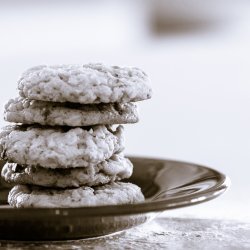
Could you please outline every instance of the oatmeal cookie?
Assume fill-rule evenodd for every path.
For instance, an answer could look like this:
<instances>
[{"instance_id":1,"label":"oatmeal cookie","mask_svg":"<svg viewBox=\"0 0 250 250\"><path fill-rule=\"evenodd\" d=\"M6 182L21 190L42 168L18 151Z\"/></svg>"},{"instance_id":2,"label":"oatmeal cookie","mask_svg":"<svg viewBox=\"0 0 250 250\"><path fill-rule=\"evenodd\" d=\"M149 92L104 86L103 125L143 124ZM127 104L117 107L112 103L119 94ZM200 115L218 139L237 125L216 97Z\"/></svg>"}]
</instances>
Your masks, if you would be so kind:
<instances>
[{"instance_id":1,"label":"oatmeal cookie","mask_svg":"<svg viewBox=\"0 0 250 250\"><path fill-rule=\"evenodd\" d=\"M85 167L97 164L109 158L115 153L123 151L123 128L121 124L117 127L100 125L91 127L80 127L76 128L64 127L25 126L25 125L4 127L0 134L0 157L5 160L12 163L17 163L21 165L26 165L41 166L47 168L66 168Z\"/></svg>"},{"instance_id":2,"label":"oatmeal cookie","mask_svg":"<svg viewBox=\"0 0 250 250\"><path fill-rule=\"evenodd\" d=\"M49 125L53 126L57 125L62 126L69 126L76 127L103 124L117 124L136 123L139 119L136 105L133 103L124 103L92 104L63 103L47 102L43 101L31 100L20 98L12 99L5 105L5 110L4 117L6 121L25 124L33 124L35 123L43 125Z\"/></svg>"},{"instance_id":3,"label":"oatmeal cookie","mask_svg":"<svg viewBox=\"0 0 250 250\"><path fill-rule=\"evenodd\" d=\"M152 88L148 85L149 81L147 75L142 70L135 68L112 66L106 66L97 62L96 64L74 65L59 65L49 66L43 65L31 68L24 72L18 82L18 87L20 96L33 100L39 100L55 102L72 102L84 104L103 103L110 103L117 102L122 103L139 101L151 98L152 94Z\"/></svg>"},{"instance_id":4,"label":"oatmeal cookie","mask_svg":"<svg viewBox=\"0 0 250 250\"><path fill-rule=\"evenodd\" d=\"M89 187L85 186L73 189L50 189L42 188L37 186L19 185L15 186L10 192L8 197L8 201L11 206L19 208L24 207L45 207L49 208L62 207L80 207L97 206L108 205L127 204L136 203L144 201L144 197L139 187L135 185L130 183L118 182L112 183L101 186L93 187Z\"/></svg>"},{"instance_id":5,"label":"oatmeal cookie","mask_svg":"<svg viewBox=\"0 0 250 250\"><path fill-rule=\"evenodd\" d=\"M9 183L20 184L28 184L41 186L48 187L60 188L79 187L84 185L89 186L94 186L99 185L106 184L110 182L118 181L123 179L128 178L132 175L133 166L131 162L121 154L114 154L111 158L100 163L95 166L86 167L82 168L56 169L51 169L34 166L19 165L15 163L6 163L2 170L2 176L5 181Z\"/></svg>"}]
</instances>

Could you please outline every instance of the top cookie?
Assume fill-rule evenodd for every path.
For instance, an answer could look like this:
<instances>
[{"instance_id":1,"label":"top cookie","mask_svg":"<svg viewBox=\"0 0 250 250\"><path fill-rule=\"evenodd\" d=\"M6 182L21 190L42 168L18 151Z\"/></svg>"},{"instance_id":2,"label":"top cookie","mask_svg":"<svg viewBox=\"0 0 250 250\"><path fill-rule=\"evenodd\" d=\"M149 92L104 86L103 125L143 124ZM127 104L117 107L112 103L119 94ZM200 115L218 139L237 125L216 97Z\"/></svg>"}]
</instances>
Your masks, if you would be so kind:
<instances>
[{"instance_id":1,"label":"top cookie","mask_svg":"<svg viewBox=\"0 0 250 250\"><path fill-rule=\"evenodd\" d=\"M71 102L84 104L103 103L122 102L122 103L139 101L151 98L152 91L148 83L149 81L147 75L141 70L137 68L133 68L113 66L105 66L101 64L86 64L84 65L64 65L46 66L44 65L31 68L25 71L18 82L18 87L20 96L33 100L39 100L57 102Z\"/></svg>"}]
</instances>

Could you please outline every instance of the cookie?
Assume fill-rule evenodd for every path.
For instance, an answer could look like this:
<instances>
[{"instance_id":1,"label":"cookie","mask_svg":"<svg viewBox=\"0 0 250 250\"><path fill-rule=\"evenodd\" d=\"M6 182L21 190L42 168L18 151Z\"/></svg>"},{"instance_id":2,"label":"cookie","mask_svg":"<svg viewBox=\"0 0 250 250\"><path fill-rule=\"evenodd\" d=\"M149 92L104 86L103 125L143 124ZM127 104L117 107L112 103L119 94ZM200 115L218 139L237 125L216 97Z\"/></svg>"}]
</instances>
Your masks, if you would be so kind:
<instances>
[{"instance_id":1,"label":"cookie","mask_svg":"<svg viewBox=\"0 0 250 250\"><path fill-rule=\"evenodd\" d=\"M11 206L19 208L24 207L44 207L48 208L63 207L78 207L97 206L108 205L127 204L136 203L144 201L144 197L139 187L133 184L129 183L115 182L111 184L107 184L103 186L92 187L88 187L84 186L79 188L73 189L67 189L63 190L57 189L47 189L36 186L20 185L15 186L10 192L8 197L8 201Z\"/></svg>"},{"instance_id":2,"label":"cookie","mask_svg":"<svg viewBox=\"0 0 250 250\"><path fill-rule=\"evenodd\" d=\"M102 103L122 102L122 103L139 101L151 98L152 92L147 75L141 70L137 68L133 68L113 66L107 66L97 63L96 64L74 65L61 65L49 66L43 65L31 68L24 72L18 82L18 87L20 96L33 100L38 100L56 102L72 102L85 104Z\"/></svg>"},{"instance_id":3,"label":"cookie","mask_svg":"<svg viewBox=\"0 0 250 250\"><path fill-rule=\"evenodd\" d=\"M84 185L89 186L94 186L116 181L128 178L132 175L133 165L129 160L122 155L116 154L109 159L100 163L95 166L93 166L82 168L56 169L51 169L34 166L27 166L19 165L15 163L6 163L2 170L2 176L6 182L17 184L29 184L47 187L63 188L74 187L79 187Z\"/></svg>"},{"instance_id":4,"label":"cookie","mask_svg":"<svg viewBox=\"0 0 250 250\"><path fill-rule=\"evenodd\" d=\"M130 103L95 104L87 105L89 104L65 103L57 103L25 99L21 98L14 99L11 99L5 106L5 120L11 122L27 124L33 124L35 123L43 125L49 125L53 126L57 125L64 126L70 126L75 127L102 124L116 124L135 123L139 121L136 104Z\"/></svg>"},{"instance_id":5,"label":"cookie","mask_svg":"<svg viewBox=\"0 0 250 250\"><path fill-rule=\"evenodd\" d=\"M123 129L122 125L115 127L101 125L90 127L73 128L67 127L56 127L28 126L21 125L19 126L5 126L0 134L0 154L1 158L9 162L24 165L28 165L41 166L47 168L66 168L85 167L98 164L106 159L108 159L115 153L121 152L123 149Z\"/></svg>"}]
</instances>

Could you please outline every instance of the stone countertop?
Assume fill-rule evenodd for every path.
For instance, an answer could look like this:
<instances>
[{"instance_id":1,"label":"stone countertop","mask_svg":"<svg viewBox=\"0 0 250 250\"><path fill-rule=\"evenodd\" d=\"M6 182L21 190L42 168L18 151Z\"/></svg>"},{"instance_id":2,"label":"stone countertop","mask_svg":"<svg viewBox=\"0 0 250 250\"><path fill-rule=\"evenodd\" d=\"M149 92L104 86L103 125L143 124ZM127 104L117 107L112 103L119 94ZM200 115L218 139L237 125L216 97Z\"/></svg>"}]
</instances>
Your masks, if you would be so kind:
<instances>
[{"instance_id":1,"label":"stone countertop","mask_svg":"<svg viewBox=\"0 0 250 250\"><path fill-rule=\"evenodd\" d=\"M57 250L62 249L141 249L145 250L150 249L217 249L250 249L250 223L226 220L197 219L185 218L176 218L158 217L158 218L144 225L113 235L92 239L71 241L53 242L38 242L34 243L30 242L14 242L0 241L0 249L12 250L17 249L53 249Z\"/></svg>"}]
</instances>

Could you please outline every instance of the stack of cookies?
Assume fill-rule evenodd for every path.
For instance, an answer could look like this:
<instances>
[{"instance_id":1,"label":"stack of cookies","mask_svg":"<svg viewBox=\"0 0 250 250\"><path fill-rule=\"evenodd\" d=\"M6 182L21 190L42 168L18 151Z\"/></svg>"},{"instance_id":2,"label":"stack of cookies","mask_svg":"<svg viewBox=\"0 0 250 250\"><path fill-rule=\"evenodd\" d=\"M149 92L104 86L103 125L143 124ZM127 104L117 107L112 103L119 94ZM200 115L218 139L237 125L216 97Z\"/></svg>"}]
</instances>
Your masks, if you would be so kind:
<instances>
[{"instance_id":1,"label":"stack of cookies","mask_svg":"<svg viewBox=\"0 0 250 250\"><path fill-rule=\"evenodd\" d=\"M29 69L23 74L18 82L19 97L8 102L5 107L5 120L17 124L4 127L0 133L0 157L7 162L2 170L2 176L6 181L15 185L9 194L8 199L9 204L14 207L73 207L133 203L143 201L144 197L139 187L133 184L120 181L131 176L133 169L132 163L124 155L124 147L123 128L122 124L138 122L137 108L134 102L150 98L152 93L146 74L138 68L125 68L114 66L105 66L100 64L40 66Z\"/></svg>"}]
</instances>

